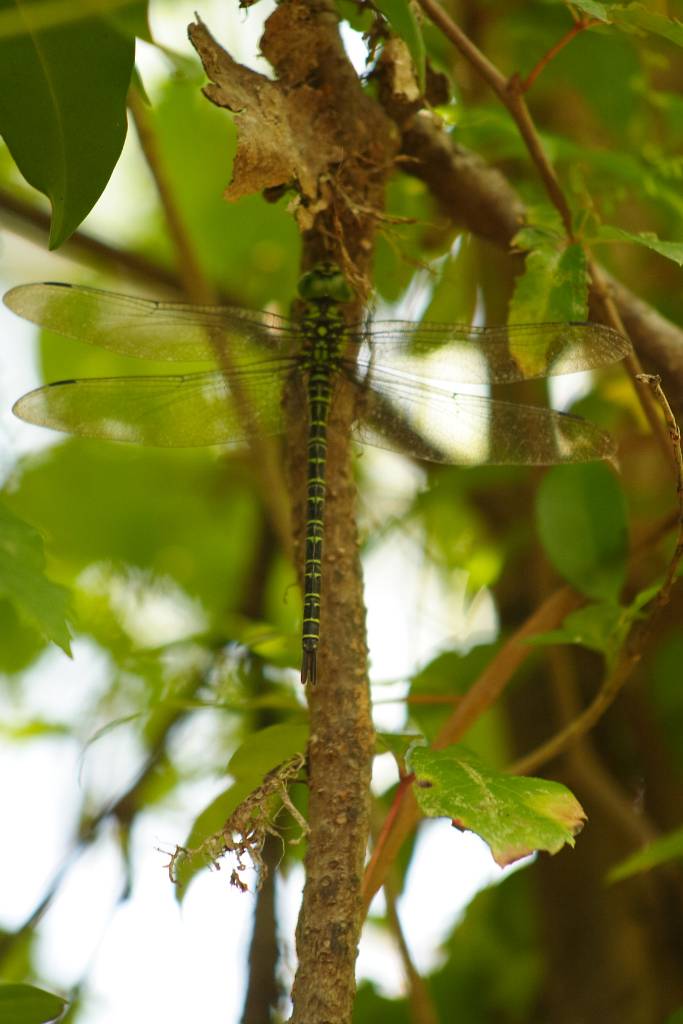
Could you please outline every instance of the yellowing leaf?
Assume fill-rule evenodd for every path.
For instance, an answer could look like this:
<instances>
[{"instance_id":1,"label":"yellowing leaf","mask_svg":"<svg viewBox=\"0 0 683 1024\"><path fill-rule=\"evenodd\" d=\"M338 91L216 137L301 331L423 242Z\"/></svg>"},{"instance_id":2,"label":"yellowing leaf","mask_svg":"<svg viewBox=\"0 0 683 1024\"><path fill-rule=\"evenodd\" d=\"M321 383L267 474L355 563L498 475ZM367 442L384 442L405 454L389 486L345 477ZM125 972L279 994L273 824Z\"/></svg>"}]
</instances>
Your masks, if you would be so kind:
<instances>
[{"instance_id":1,"label":"yellowing leaf","mask_svg":"<svg viewBox=\"0 0 683 1024\"><path fill-rule=\"evenodd\" d=\"M408 757L409 767L416 775L414 792L421 810L429 817L450 817L456 827L473 831L486 841L496 862L502 867L539 850L555 853L566 844L574 846L574 837L582 828L586 816L581 806L570 791L561 784L541 779L513 776L491 770L464 746L455 745L437 751L424 747L415 747Z\"/></svg>"}]
</instances>

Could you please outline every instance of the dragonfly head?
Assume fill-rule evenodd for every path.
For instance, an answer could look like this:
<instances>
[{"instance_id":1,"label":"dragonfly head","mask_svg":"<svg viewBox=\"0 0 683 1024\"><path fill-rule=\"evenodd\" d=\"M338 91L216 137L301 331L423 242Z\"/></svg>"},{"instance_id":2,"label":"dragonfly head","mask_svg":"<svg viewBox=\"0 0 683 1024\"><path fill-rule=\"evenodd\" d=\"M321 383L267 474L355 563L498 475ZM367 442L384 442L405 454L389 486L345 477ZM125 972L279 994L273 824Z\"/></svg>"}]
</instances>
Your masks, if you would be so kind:
<instances>
[{"instance_id":1,"label":"dragonfly head","mask_svg":"<svg viewBox=\"0 0 683 1024\"><path fill-rule=\"evenodd\" d=\"M299 282L298 290L301 298L308 301L314 301L325 300L337 303L349 302L353 297L353 292L346 279L337 265L331 262L316 263L313 268L302 276Z\"/></svg>"}]
</instances>

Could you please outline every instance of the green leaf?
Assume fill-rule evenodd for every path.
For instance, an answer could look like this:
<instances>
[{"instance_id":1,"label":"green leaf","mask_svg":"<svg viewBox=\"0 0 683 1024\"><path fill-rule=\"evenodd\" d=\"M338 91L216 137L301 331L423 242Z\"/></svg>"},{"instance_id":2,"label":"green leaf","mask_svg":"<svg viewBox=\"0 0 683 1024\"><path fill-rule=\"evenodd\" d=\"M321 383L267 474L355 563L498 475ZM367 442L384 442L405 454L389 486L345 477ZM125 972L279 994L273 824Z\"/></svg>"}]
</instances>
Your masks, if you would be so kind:
<instances>
[{"instance_id":1,"label":"green leaf","mask_svg":"<svg viewBox=\"0 0 683 1024\"><path fill-rule=\"evenodd\" d=\"M639 617L643 608L657 593L659 585L653 585L638 593L627 607L609 601L590 604L567 615L563 621L561 628L534 635L528 638L526 642L533 645L544 646L554 644L577 644L603 653L611 663L623 645L632 623Z\"/></svg>"},{"instance_id":2,"label":"green leaf","mask_svg":"<svg viewBox=\"0 0 683 1024\"><path fill-rule=\"evenodd\" d=\"M588 280L585 253L580 245L574 244L561 249L545 244L531 250L526 257L524 273L517 279L509 313L509 323L524 323L582 321L587 319ZM520 234L515 241L519 245L529 240L529 234Z\"/></svg>"},{"instance_id":3,"label":"green leaf","mask_svg":"<svg viewBox=\"0 0 683 1024\"><path fill-rule=\"evenodd\" d=\"M623 241L636 243L654 251L675 263L679 266L683 266L683 242L673 242L659 239L653 232L631 232L612 226L604 225L599 228L597 236L597 241Z\"/></svg>"},{"instance_id":4,"label":"green leaf","mask_svg":"<svg viewBox=\"0 0 683 1024\"><path fill-rule=\"evenodd\" d=\"M392 29L406 44L413 60L417 74L420 89L423 93L425 86L425 46L421 28L409 0L374 0L375 7L386 17Z\"/></svg>"},{"instance_id":5,"label":"green leaf","mask_svg":"<svg viewBox=\"0 0 683 1024\"><path fill-rule=\"evenodd\" d=\"M609 9L609 17L612 23L620 27L639 29L666 39L679 46L683 46L683 25L679 20L667 17L649 9L640 3L632 3L624 7L616 5Z\"/></svg>"},{"instance_id":6,"label":"green leaf","mask_svg":"<svg viewBox=\"0 0 683 1024\"><path fill-rule=\"evenodd\" d=\"M114 4L112 9L105 14L112 24L125 34L138 37L149 43L154 44L149 25L148 16L148 0L132 0L132 2Z\"/></svg>"},{"instance_id":7,"label":"green leaf","mask_svg":"<svg viewBox=\"0 0 683 1024\"><path fill-rule=\"evenodd\" d=\"M625 614L626 609L616 604L605 602L588 605L573 612L566 616L561 628L534 635L526 641L531 644L541 646L556 644L577 644L603 653L611 661L622 645L629 620Z\"/></svg>"},{"instance_id":8,"label":"green leaf","mask_svg":"<svg viewBox=\"0 0 683 1024\"><path fill-rule=\"evenodd\" d=\"M626 858L609 870L607 877L608 882L615 882L652 869L668 861L683 859L683 827L676 830L653 841L640 850Z\"/></svg>"},{"instance_id":9,"label":"green leaf","mask_svg":"<svg viewBox=\"0 0 683 1024\"><path fill-rule=\"evenodd\" d=\"M107 18L93 16L41 28L41 0L0 0L0 15L7 11L16 18L17 34L0 36L0 132L26 181L49 197L53 209L49 245L54 249L70 236L103 192L121 151L126 133L126 97L134 61L134 38L122 33Z\"/></svg>"},{"instance_id":10,"label":"green leaf","mask_svg":"<svg viewBox=\"0 0 683 1024\"><path fill-rule=\"evenodd\" d=\"M291 722L272 725L250 735L235 752L229 761L228 770L237 780L259 785L266 774L278 765L297 754L305 751L308 740L308 724Z\"/></svg>"},{"instance_id":11,"label":"green leaf","mask_svg":"<svg viewBox=\"0 0 683 1024\"><path fill-rule=\"evenodd\" d=\"M0 598L0 635L3 639L0 649L0 672L10 674L18 673L30 665L45 648L46 638L20 616L14 603L6 598Z\"/></svg>"},{"instance_id":12,"label":"green leaf","mask_svg":"<svg viewBox=\"0 0 683 1024\"><path fill-rule=\"evenodd\" d=\"M664 1024L683 1024L683 1007L681 1007L671 1015L667 1018Z\"/></svg>"},{"instance_id":13,"label":"green leaf","mask_svg":"<svg viewBox=\"0 0 683 1024\"><path fill-rule=\"evenodd\" d=\"M352 29L361 34L366 34L370 32L373 27L376 16L370 7L363 7L354 0L335 0L335 6L341 19L347 21Z\"/></svg>"},{"instance_id":14,"label":"green leaf","mask_svg":"<svg viewBox=\"0 0 683 1024\"><path fill-rule=\"evenodd\" d=\"M247 479L238 462L218 459L211 450L165 451L69 440L37 458L27 458L15 471L10 503L14 512L36 524L50 539L66 571L75 576L93 563L131 566L163 579L168 577L208 611L212 625L223 631L227 615L239 605L259 534L257 506ZM60 376L100 375L98 363L88 369L77 362L62 364ZM103 375L111 375L105 364ZM232 529L225 530L226 518Z\"/></svg>"},{"instance_id":15,"label":"green leaf","mask_svg":"<svg viewBox=\"0 0 683 1024\"><path fill-rule=\"evenodd\" d=\"M66 620L70 593L63 587L49 580L44 573L45 563L42 538L35 529L0 504L0 593L10 599L18 612L26 622L34 627L44 636L58 645L70 656L70 635Z\"/></svg>"},{"instance_id":16,"label":"green leaf","mask_svg":"<svg viewBox=\"0 0 683 1024\"><path fill-rule=\"evenodd\" d=\"M634 2L625 6L615 3L601 3L596 0L577 0L571 5L589 16L625 29L636 29L665 38L679 46L683 46L683 24L677 19L669 18L650 9L641 3Z\"/></svg>"},{"instance_id":17,"label":"green leaf","mask_svg":"<svg viewBox=\"0 0 683 1024\"><path fill-rule=\"evenodd\" d=\"M538 850L556 853L566 844L574 846L574 836L581 830L586 816L581 806L569 790L558 783L541 779L513 776L493 771L462 745L454 745L438 752L424 747L415 747L408 757L409 766L416 776L414 792L421 810L429 817L450 817L456 827L473 831L486 841L496 862L503 867Z\"/></svg>"},{"instance_id":18,"label":"green leaf","mask_svg":"<svg viewBox=\"0 0 683 1024\"><path fill-rule=\"evenodd\" d=\"M559 573L581 592L595 600L615 603L624 581L628 548L626 504L619 482L613 473L599 462L555 467L544 476L536 499L536 523L547 556Z\"/></svg>"},{"instance_id":19,"label":"green leaf","mask_svg":"<svg viewBox=\"0 0 683 1024\"><path fill-rule=\"evenodd\" d=\"M594 0L574 0L573 6L587 14L591 17L604 21L609 21L610 15L608 10L605 5Z\"/></svg>"},{"instance_id":20,"label":"green leaf","mask_svg":"<svg viewBox=\"0 0 683 1024\"><path fill-rule=\"evenodd\" d=\"M46 1024L59 1018L67 1005L67 1001L53 994L32 986L24 984L6 984L0 983L0 1024Z\"/></svg>"},{"instance_id":21,"label":"green leaf","mask_svg":"<svg viewBox=\"0 0 683 1024\"><path fill-rule=\"evenodd\" d=\"M410 733L396 733L376 732L376 754L390 753L398 760L403 759L409 749L415 742L424 739L420 734Z\"/></svg>"}]
</instances>

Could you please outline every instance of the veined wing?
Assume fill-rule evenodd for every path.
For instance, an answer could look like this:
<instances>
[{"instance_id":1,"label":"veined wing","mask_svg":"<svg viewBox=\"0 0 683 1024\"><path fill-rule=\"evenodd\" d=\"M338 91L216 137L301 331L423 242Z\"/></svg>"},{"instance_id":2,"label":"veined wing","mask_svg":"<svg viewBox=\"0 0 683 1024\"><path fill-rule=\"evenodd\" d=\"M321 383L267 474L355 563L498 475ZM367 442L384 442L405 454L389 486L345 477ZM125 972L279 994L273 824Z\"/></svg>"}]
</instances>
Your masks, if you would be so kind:
<instances>
[{"instance_id":1,"label":"veined wing","mask_svg":"<svg viewBox=\"0 0 683 1024\"><path fill-rule=\"evenodd\" d=\"M218 372L178 375L96 378L58 382L41 387L24 395L14 404L13 413L28 422L84 437L128 442L157 447L189 447L219 444L233 445L247 442L253 434L272 435L281 430L280 400L283 383L291 366L279 362L275 367L233 374L230 380Z\"/></svg>"},{"instance_id":2,"label":"veined wing","mask_svg":"<svg viewBox=\"0 0 683 1024\"><path fill-rule=\"evenodd\" d=\"M463 465L496 464L545 465L601 459L614 460L616 447L610 436L586 420L545 408L493 400L482 396L452 393L426 385L401 381L388 374L378 372L363 392L362 419L354 426L354 435L363 442L430 461Z\"/></svg>"},{"instance_id":3,"label":"veined wing","mask_svg":"<svg viewBox=\"0 0 683 1024\"><path fill-rule=\"evenodd\" d=\"M519 324L497 327L475 327L453 324L417 324L406 321L376 321L357 333L366 344L361 349L359 361L360 367L371 367L373 363L406 376L445 382L476 383L510 383L532 378L569 373L590 369L622 359L632 349L628 340L608 326L592 323L559 323Z\"/></svg>"},{"instance_id":4,"label":"veined wing","mask_svg":"<svg viewBox=\"0 0 683 1024\"><path fill-rule=\"evenodd\" d=\"M68 337L93 344L119 354L149 359L187 362L200 361L216 362L216 350L220 347L232 358L242 362L269 356L278 351L289 354L296 338L296 326L288 319L271 313L250 311L224 306L199 306L157 301L121 295L93 288L54 283L20 285L5 293L4 302L14 312L33 323Z\"/></svg>"}]
</instances>

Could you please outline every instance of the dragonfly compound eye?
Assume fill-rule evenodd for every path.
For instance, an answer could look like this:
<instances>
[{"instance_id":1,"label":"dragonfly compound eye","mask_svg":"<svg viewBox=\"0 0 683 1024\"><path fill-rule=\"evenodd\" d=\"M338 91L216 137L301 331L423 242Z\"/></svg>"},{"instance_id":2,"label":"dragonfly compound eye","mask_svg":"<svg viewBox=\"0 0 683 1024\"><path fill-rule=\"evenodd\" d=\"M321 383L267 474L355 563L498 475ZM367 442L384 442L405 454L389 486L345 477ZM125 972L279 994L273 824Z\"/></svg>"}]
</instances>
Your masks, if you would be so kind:
<instances>
[{"instance_id":1,"label":"dragonfly compound eye","mask_svg":"<svg viewBox=\"0 0 683 1024\"><path fill-rule=\"evenodd\" d=\"M354 294L344 276L335 264L327 262L317 264L308 272L301 277L298 288L300 297L307 301L328 300L337 303L344 303L350 301Z\"/></svg>"}]
</instances>

